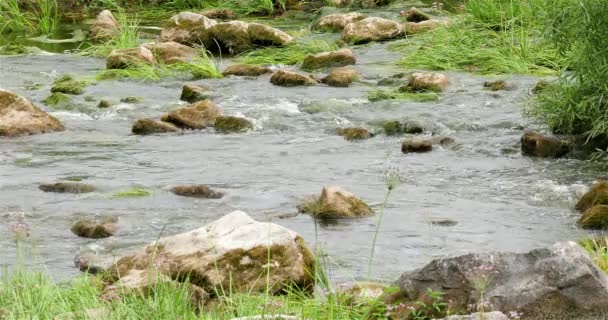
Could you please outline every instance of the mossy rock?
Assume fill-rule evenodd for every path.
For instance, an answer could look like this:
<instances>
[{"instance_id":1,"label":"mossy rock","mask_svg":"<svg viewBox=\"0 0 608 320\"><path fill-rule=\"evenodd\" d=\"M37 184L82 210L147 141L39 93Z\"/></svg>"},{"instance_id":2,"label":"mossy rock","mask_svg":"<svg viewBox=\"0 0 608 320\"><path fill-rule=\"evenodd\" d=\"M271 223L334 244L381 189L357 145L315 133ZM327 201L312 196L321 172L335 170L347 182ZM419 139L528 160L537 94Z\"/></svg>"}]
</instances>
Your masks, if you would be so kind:
<instances>
[{"instance_id":1,"label":"mossy rock","mask_svg":"<svg viewBox=\"0 0 608 320\"><path fill-rule=\"evenodd\" d=\"M595 205L589 209L584 212L580 218L577 223L581 228L588 229L593 229L597 230L608 229L608 205Z\"/></svg>"},{"instance_id":2,"label":"mossy rock","mask_svg":"<svg viewBox=\"0 0 608 320\"><path fill-rule=\"evenodd\" d=\"M414 7L411 8L405 11L401 12L401 16L403 16L407 22L411 22L418 23L424 21L430 20L431 18L430 16L425 13Z\"/></svg>"},{"instance_id":3,"label":"mossy rock","mask_svg":"<svg viewBox=\"0 0 608 320\"><path fill-rule=\"evenodd\" d=\"M291 71L279 70L272 75L270 82L275 85L285 87L308 86L314 85L318 82L311 77L307 75L296 73Z\"/></svg>"},{"instance_id":4,"label":"mossy rock","mask_svg":"<svg viewBox=\"0 0 608 320\"><path fill-rule=\"evenodd\" d=\"M205 86L199 85L189 84L185 84L182 89L180 100L186 101L192 103L204 100L210 98L209 92L209 88Z\"/></svg>"},{"instance_id":5,"label":"mossy rock","mask_svg":"<svg viewBox=\"0 0 608 320\"><path fill-rule=\"evenodd\" d=\"M363 201L351 193L336 186L328 186L323 188L322 195L310 197L301 202L297 207L298 212L310 214L314 217L320 219L358 218L368 216L374 213L372 209Z\"/></svg>"},{"instance_id":6,"label":"mossy rock","mask_svg":"<svg viewBox=\"0 0 608 320\"><path fill-rule=\"evenodd\" d=\"M254 65L244 64L237 64L227 67L223 72L223 76L243 76L256 77L265 74L272 73L272 69L265 67L258 66Z\"/></svg>"},{"instance_id":7,"label":"mossy rock","mask_svg":"<svg viewBox=\"0 0 608 320\"><path fill-rule=\"evenodd\" d=\"M111 198L117 199L128 198L134 198L147 197L153 194L149 191L145 189L141 188L132 188L126 190L120 191L116 193L112 194Z\"/></svg>"},{"instance_id":8,"label":"mossy rock","mask_svg":"<svg viewBox=\"0 0 608 320\"><path fill-rule=\"evenodd\" d=\"M51 90L52 93L58 93L56 92L67 94L75 95L79 95L83 93L85 88L88 84L84 81L80 81L76 80L70 75L64 75L54 81Z\"/></svg>"},{"instance_id":9,"label":"mossy rock","mask_svg":"<svg viewBox=\"0 0 608 320\"><path fill-rule=\"evenodd\" d=\"M143 101L143 98L134 96L128 96L130 97L125 97L120 99L120 102L125 103L138 103Z\"/></svg>"},{"instance_id":10,"label":"mossy rock","mask_svg":"<svg viewBox=\"0 0 608 320\"><path fill-rule=\"evenodd\" d=\"M71 98L67 95L63 93L59 92L53 92L55 93L51 93L48 97L43 100L43 103L49 106L56 106L67 103L71 101Z\"/></svg>"},{"instance_id":11,"label":"mossy rock","mask_svg":"<svg viewBox=\"0 0 608 320\"><path fill-rule=\"evenodd\" d=\"M394 120L390 120L392 121L386 121L382 126L384 133L388 136L400 135L404 133L404 129L403 125L400 121Z\"/></svg>"},{"instance_id":12,"label":"mossy rock","mask_svg":"<svg viewBox=\"0 0 608 320\"><path fill-rule=\"evenodd\" d=\"M116 231L117 227L117 223L118 219L114 217L109 217L100 222L97 222L93 220L87 219L80 220L72 225L71 230L74 234L80 237L93 239L97 239L106 238L114 235Z\"/></svg>"},{"instance_id":13,"label":"mossy rock","mask_svg":"<svg viewBox=\"0 0 608 320\"><path fill-rule=\"evenodd\" d=\"M337 134L344 137L344 139L348 141L359 140L363 140L368 139L374 136L371 132L364 128L356 127L353 127L349 128L342 128L337 130Z\"/></svg>"},{"instance_id":14,"label":"mossy rock","mask_svg":"<svg viewBox=\"0 0 608 320\"><path fill-rule=\"evenodd\" d=\"M132 134L142 135L157 134L162 133L179 132L182 130L173 124L159 120L148 118L143 118L145 119L140 119L135 122L132 127Z\"/></svg>"},{"instance_id":15,"label":"mossy rock","mask_svg":"<svg viewBox=\"0 0 608 320\"><path fill-rule=\"evenodd\" d=\"M94 192L96 189L94 186L86 184L74 182L57 182L59 183L43 184L39 185L39 189L45 192L64 193L68 193L77 194Z\"/></svg>"},{"instance_id":16,"label":"mossy rock","mask_svg":"<svg viewBox=\"0 0 608 320\"><path fill-rule=\"evenodd\" d=\"M322 79L322 82L330 86L335 87L347 87L353 82L359 79L359 73L354 69L350 67L340 67L336 68L330 69L330 73L326 77Z\"/></svg>"},{"instance_id":17,"label":"mossy rock","mask_svg":"<svg viewBox=\"0 0 608 320\"><path fill-rule=\"evenodd\" d=\"M407 134L420 134L424 133L425 129L425 128L424 124L419 121L413 120L408 120L403 123L403 132Z\"/></svg>"},{"instance_id":18,"label":"mossy rock","mask_svg":"<svg viewBox=\"0 0 608 320\"><path fill-rule=\"evenodd\" d=\"M113 103L110 101L105 99L100 101L97 107L100 109L104 109L112 107Z\"/></svg>"},{"instance_id":19,"label":"mossy rock","mask_svg":"<svg viewBox=\"0 0 608 320\"><path fill-rule=\"evenodd\" d=\"M538 94L546 90L551 84L549 81L543 80L538 81L532 90L532 93L537 94Z\"/></svg>"},{"instance_id":20,"label":"mossy rock","mask_svg":"<svg viewBox=\"0 0 608 320\"><path fill-rule=\"evenodd\" d=\"M356 59L353 53L350 49L340 49L340 50L329 52L325 52L317 54L310 54L305 57L302 64L302 69L309 71L322 68L339 67L347 66L348 65L352 65L356 63Z\"/></svg>"},{"instance_id":21,"label":"mossy rock","mask_svg":"<svg viewBox=\"0 0 608 320\"><path fill-rule=\"evenodd\" d=\"M570 151L570 147L567 143L555 138L546 136L533 132L525 132L521 139L521 149L523 155L545 158L558 158L564 156Z\"/></svg>"},{"instance_id":22,"label":"mossy rock","mask_svg":"<svg viewBox=\"0 0 608 320\"><path fill-rule=\"evenodd\" d=\"M488 81L484 82L483 87L491 91L512 90L513 88L512 84L504 80L498 80L494 81Z\"/></svg>"},{"instance_id":23,"label":"mossy rock","mask_svg":"<svg viewBox=\"0 0 608 320\"><path fill-rule=\"evenodd\" d=\"M231 116L218 116L215 120L214 128L216 132L223 133L234 133L245 132L253 128L253 124L247 119L239 117Z\"/></svg>"},{"instance_id":24,"label":"mossy rock","mask_svg":"<svg viewBox=\"0 0 608 320\"><path fill-rule=\"evenodd\" d=\"M582 198L578 201L575 207L578 210L583 212L597 205L608 205L608 181L600 181L592 186L588 192L584 194Z\"/></svg>"},{"instance_id":25,"label":"mossy rock","mask_svg":"<svg viewBox=\"0 0 608 320\"><path fill-rule=\"evenodd\" d=\"M177 195L187 197L201 198L210 199L218 199L222 198L224 194L222 192L216 191L212 189L205 185L190 185L188 186L177 186L172 188L171 192Z\"/></svg>"},{"instance_id":26,"label":"mossy rock","mask_svg":"<svg viewBox=\"0 0 608 320\"><path fill-rule=\"evenodd\" d=\"M420 153L429 152L433 150L433 146L432 141L424 139L418 138L413 138L415 139L410 139L403 142L402 144L402 148L401 149L403 154L412 153Z\"/></svg>"}]
</instances>

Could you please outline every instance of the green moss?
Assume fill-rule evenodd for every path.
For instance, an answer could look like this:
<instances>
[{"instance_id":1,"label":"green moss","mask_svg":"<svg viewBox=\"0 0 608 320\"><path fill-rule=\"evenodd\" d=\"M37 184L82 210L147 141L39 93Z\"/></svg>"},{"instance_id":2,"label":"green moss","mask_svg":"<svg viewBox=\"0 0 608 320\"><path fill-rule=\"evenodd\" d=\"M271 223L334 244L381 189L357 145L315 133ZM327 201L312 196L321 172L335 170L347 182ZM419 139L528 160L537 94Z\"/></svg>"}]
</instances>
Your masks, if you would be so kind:
<instances>
[{"instance_id":1,"label":"green moss","mask_svg":"<svg viewBox=\"0 0 608 320\"><path fill-rule=\"evenodd\" d=\"M231 116L220 116L216 118L214 126L216 132L223 133L229 133L244 132L253 129L253 124L248 120L244 118L237 117Z\"/></svg>"},{"instance_id":2,"label":"green moss","mask_svg":"<svg viewBox=\"0 0 608 320\"><path fill-rule=\"evenodd\" d=\"M120 191L111 195L111 198L115 199L130 198L147 197L151 195L153 193L145 189L136 187L134 188L129 189L121 191Z\"/></svg>"},{"instance_id":3,"label":"green moss","mask_svg":"<svg viewBox=\"0 0 608 320\"><path fill-rule=\"evenodd\" d=\"M439 94L432 92L425 92L419 93L405 92L382 90L373 90L368 93L368 97L369 101L392 100L405 100L419 102L424 102L435 101L439 99Z\"/></svg>"},{"instance_id":4,"label":"green moss","mask_svg":"<svg viewBox=\"0 0 608 320\"><path fill-rule=\"evenodd\" d=\"M295 43L287 45L283 47L271 47L243 53L237 56L236 60L241 63L259 65L271 65L282 64L291 65L301 62L309 54L316 54L329 51L334 51L338 49L338 47L336 43L324 40L307 40L305 41L296 41Z\"/></svg>"},{"instance_id":5,"label":"green moss","mask_svg":"<svg viewBox=\"0 0 608 320\"><path fill-rule=\"evenodd\" d=\"M43 104L44 103L49 106L57 106L71 101L71 98L67 95L63 93L59 92L54 92L56 93L51 93L48 97L43 100Z\"/></svg>"},{"instance_id":6,"label":"green moss","mask_svg":"<svg viewBox=\"0 0 608 320\"><path fill-rule=\"evenodd\" d=\"M87 84L85 81L78 81L74 79L71 75L64 75L54 81L51 90L52 93L58 93L56 92L74 95L78 95L83 93L85 88Z\"/></svg>"},{"instance_id":7,"label":"green moss","mask_svg":"<svg viewBox=\"0 0 608 320\"><path fill-rule=\"evenodd\" d=\"M387 121L382 125L384 133L388 136L398 135L403 134L404 130L403 124L400 121L394 120L390 121Z\"/></svg>"},{"instance_id":8,"label":"green moss","mask_svg":"<svg viewBox=\"0 0 608 320\"><path fill-rule=\"evenodd\" d=\"M537 82L533 89L532 88L532 93L537 94L538 94L546 90L551 84L550 82L545 80L540 80L542 81Z\"/></svg>"},{"instance_id":9,"label":"green moss","mask_svg":"<svg viewBox=\"0 0 608 320\"><path fill-rule=\"evenodd\" d=\"M345 140L349 141L358 140L364 140L373 137L373 134L368 131L367 129L363 128L354 127L352 128L342 128L337 130L338 135L343 136Z\"/></svg>"},{"instance_id":10,"label":"green moss","mask_svg":"<svg viewBox=\"0 0 608 320\"><path fill-rule=\"evenodd\" d=\"M588 192L584 194L582 198L578 202L575 207L578 210L583 212L597 205L608 205L608 181L600 181L592 186Z\"/></svg>"},{"instance_id":11,"label":"green moss","mask_svg":"<svg viewBox=\"0 0 608 320\"><path fill-rule=\"evenodd\" d=\"M120 102L125 103L138 103L143 101L143 98L134 96L128 96L130 97L125 97L120 99Z\"/></svg>"}]
</instances>

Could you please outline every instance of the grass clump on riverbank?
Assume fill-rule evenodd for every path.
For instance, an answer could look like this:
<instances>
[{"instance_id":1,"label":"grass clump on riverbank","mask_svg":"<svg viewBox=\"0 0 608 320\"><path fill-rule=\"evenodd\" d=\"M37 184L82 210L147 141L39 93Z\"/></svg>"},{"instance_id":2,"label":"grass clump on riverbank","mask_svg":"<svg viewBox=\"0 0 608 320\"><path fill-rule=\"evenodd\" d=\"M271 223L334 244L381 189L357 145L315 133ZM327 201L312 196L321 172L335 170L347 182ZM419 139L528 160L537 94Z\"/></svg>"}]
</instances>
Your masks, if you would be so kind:
<instances>
[{"instance_id":1,"label":"grass clump on riverbank","mask_svg":"<svg viewBox=\"0 0 608 320\"><path fill-rule=\"evenodd\" d=\"M421 45L408 54L400 63L403 67L419 69L442 70L459 70L485 74L504 74L508 73L527 74L556 74L565 63L564 59L551 44L542 38L545 5L543 0L514 1L510 0L471 0L466 2L465 15L455 16L449 24L426 33L413 36Z\"/></svg>"},{"instance_id":2,"label":"grass clump on riverbank","mask_svg":"<svg viewBox=\"0 0 608 320\"><path fill-rule=\"evenodd\" d=\"M608 46L608 2L601 0L578 1L572 0L550 0L547 9L547 35L559 49L564 57L570 57L568 67L557 81L538 94L536 100L532 105L532 114L545 121L550 128L557 133L576 134L586 133L593 137L604 136L608 133L608 88L606 84L608 80L608 56L605 51Z\"/></svg>"},{"instance_id":3,"label":"grass clump on riverbank","mask_svg":"<svg viewBox=\"0 0 608 320\"><path fill-rule=\"evenodd\" d=\"M4 0L0 2L0 34L5 33L19 33L48 34L53 33L57 28L59 24L59 9L57 0L38 0L29 2L29 10L24 9L18 0Z\"/></svg>"}]
</instances>

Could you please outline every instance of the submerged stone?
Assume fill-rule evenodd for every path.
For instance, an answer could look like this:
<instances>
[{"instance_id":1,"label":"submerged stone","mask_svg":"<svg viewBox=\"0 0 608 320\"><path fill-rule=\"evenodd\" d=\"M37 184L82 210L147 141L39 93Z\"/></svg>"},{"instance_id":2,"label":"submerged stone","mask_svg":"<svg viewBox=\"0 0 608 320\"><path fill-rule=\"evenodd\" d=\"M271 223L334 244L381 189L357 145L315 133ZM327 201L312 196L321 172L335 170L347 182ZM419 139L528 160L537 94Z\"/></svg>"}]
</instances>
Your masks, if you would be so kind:
<instances>
[{"instance_id":1,"label":"submerged stone","mask_svg":"<svg viewBox=\"0 0 608 320\"><path fill-rule=\"evenodd\" d=\"M576 222L581 228L586 229L592 229L599 230L608 229L608 205L598 204L590 208L583 212L581 218Z\"/></svg>"},{"instance_id":2,"label":"submerged stone","mask_svg":"<svg viewBox=\"0 0 608 320\"><path fill-rule=\"evenodd\" d=\"M100 101L97 107L101 109L104 109L112 107L113 103L110 101L105 99Z\"/></svg>"},{"instance_id":3,"label":"submerged stone","mask_svg":"<svg viewBox=\"0 0 608 320\"><path fill-rule=\"evenodd\" d=\"M70 102L71 100L70 96L60 92L54 92L56 93L52 93L43 100L43 103L47 105L48 106L57 106L66 103Z\"/></svg>"},{"instance_id":4,"label":"submerged stone","mask_svg":"<svg viewBox=\"0 0 608 320\"><path fill-rule=\"evenodd\" d=\"M493 91L508 90L512 90L514 86L510 83L504 80L497 80L495 81L488 81L484 82L483 86L487 89Z\"/></svg>"},{"instance_id":5,"label":"submerged stone","mask_svg":"<svg viewBox=\"0 0 608 320\"><path fill-rule=\"evenodd\" d=\"M214 128L216 132L223 133L233 133L244 132L253 129L253 124L247 119L239 117L231 116L218 116L215 121Z\"/></svg>"},{"instance_id":6,"label":"submerged stone","mask_svg":"<svg viewBox=\"0 0 608 320\"><path fill-rule=\"evenodd\" d=\"M201 198L212 199L218 199L222 198L224 194L222 192L216 191L212 189L205 185L189 185L187 186L178 186L171 188L171 192L177 195L187 197Z\"/></svg>"},{"instance_id":7,"label":"submerged stone","mask_svg":"<svg viewBox=\"0 0 608 320\"><path fill-rule=\"evenodd\" d=\"M26 47L20 44L16 43L10 43L0 47L0 55L22 55L29 54L30 50Z\"/></svg>"},{"instance_id":8,"label":"submerged stone","mask_svg":"<svg viewBox=\"0 0 608 320\"><path fill-rule=\"evenodd\" d=\"M303 86L309 86L317 84L317 81L309 76L297 73L291 71L279 70L273 74L270 80L271 83L278 86L288 87Z\"/></svg>"},{"instance_id":9,"label":"submerged stone","mask_svg":"<svg viewBox=\"0 0 608 320\"><path fill-rule=\"evenodd\" d=\"M43 184L39 185L39 189L45 192L64 193L70 193L75 194L88 193L96 191L96 189L94 186L82 183L74 182L57 182L59 183Z\"/></svg>"},{"instance_id":10,"label":"submerged stone","mask_svg":"<svg viewBox=\"0 0 608 320\"><path fill-rule=\"evenodd\" d=\"M192 103L208 99L210 98L209 92L209 88L203 85L185 84L182 89L182 94L181 92L180 100L186 101Z\"/></svg>"},{"instance_id":11,"label":"submerged stone","mask_svg":"<svg viewBox=\"0 0 608 320\"><path fill-rule=\"evenodd\" d=\"M412 138L402 142L401 152L405 154L410 153L420 153L429 152L433 150L433 145L431 140L420 138Z\"/></svg>"},{"instance_id":12,"label":"submerged stone","mask_svg":"<svg viewBox=\"0 0 608 320\"><path fill-rule=\"evenodd\" d=\"M401 122L396 120L391 120L393 121L387 121L382 125L384 133L388 136L400 135L404 133L403 126Z\"/></svg>"},{"instance_id":13,"label":"submerged stone","mask_svg":"<svg viewBox=\"0 0 608 320\"><path fill-rule=\"evenodd\" d=\"M143 98L139 97L131 96L127 97L125 97L120 99L120 102L125 103L138 103L143 101Z\"/></svg>"},{"instance_id":14,"label":"submerged stone","mask_svg":"<svg viewBox=\"0 0 608 320\"><path fill-rule=\"evenodd\" d=\"M305 200L297 206L298 212L311 214L314 218L325 219L350 218L366 217L373 214L373 210L364 202L351 193L336 186L325 186L320 196L315 196Z\"/></svg>"},{"instance_id":15,"label":"submerged stone","mask_svg":"<svg viewBox=\"0 0 608 320\"><path fill-rule=\"evenodd\" d=\"M329 73L326 77L322 79L322 82L330 86L335 87L348 87L351 83L355 81L359 78L359 74L354 68L350 67L340 67L331 69Z\"/></svg>"},{"instance_id":16,"label":"submerged stone","mask_svg":"<svg viewBox=\"0 0 608 320\"><path fill-rule=\"evenodd\" d=\"M25 135L39 134L66 130L64 125L56 118L44 112L37 107L25 98L8 91L0 89L0 137L13 137Z\"/></svg>"},{"instance_id":17,"label":"submerged stone","mask_svg":"<svg viewBox=\"0 0 608 320\"><path fill-rule=\"evenodd\" d=\"M87 84L85 81L79 81L75 79L70 75L65 75L58 78L54 81L51 89L51 93L61 93L75 95L79 95L83 93L85 88Z\"/></svg>"},{"instance_id":18,"label":"submerged stone","mask_svg":"<svg viewBox=\"0 0 608 320\"><path fill-rule=\"evenodd\" d=\"M410 8L410 9L400 12L400 15L405 18L406 21L416 23L424 21L430 20L430 16L425 13L414 7Z\"/></svg>"},{"instance_id":19,"label":"submerged stone","mask_svg":"<svg viewBox=\"0 0 608 320\"><path fill-rule=\"evenodd\" d=\"M118 219L115 217L107 218L100 222L88 219L80 220L73 224L71 230L74 234L80 237L93 239L97 239L106 238L114 235L117 229L117 223Z\"/></svg>"},{"instance_id":20,"label":"submerged stone","mask_svg":"<svg viewBox=\"0 0 608 320\"><path fill-rule=\"evenodd\" d=\"M534 132L525 132L521 139L521 149L523 155L547 158L558 158L567 154L570 150L569 145L564 142L552 137L548 137Z\"/></svg>"},{"instance_id":21,"label":"submerged stone","mask_svg":"<svg viewBox=\"0 0 608 320\"><path fill-rule=\"evenodd\" d=\"M272 73L272 69L265 67L258 66L254 65L244 64L235 64L226 68L223 72L223 76L231 76L229 75L238 76L249 76L254 77L259 76L265 74Z\"/></svg>"},{"instance_id":22,"label":"submerged stone","mask_svg":"<svg viewBox=\"0 0 608 320\"><path fill-rule=\"evenodd\" d=\"M148 118L143 118L145 119L140 119L135 122L132 127L132 133L139 135L144 135L164 133L179 132L182 130L171 123L159 120Z\"/></svg>"},{"instance_id":23,"label":"submerged stone","mask_svg":"<svg viewBox=\"0 0 608 320\"><path fill-rule=\"evenodd\" d=\"M302 69L307 70L313 70L321 68L339 67L356 64L356 59L354 55L351 50L346 48L335 51L319 53L320 54L310 54L305 57L302 64Z\"/></svg>"},{"instance_id":24,"label":"submerged stone","mask_svg":"<svg viewBox=\"0 0 608 320\"><path fill-rule=\"evenodd\" d=\"M344 137L344 139L348 141L359 140L363 140L368 139L374 136L371 132L364 128L356 127L353 127L349 128L342 128L337 130L337 134Z\"/></svg>"}]
</instances>

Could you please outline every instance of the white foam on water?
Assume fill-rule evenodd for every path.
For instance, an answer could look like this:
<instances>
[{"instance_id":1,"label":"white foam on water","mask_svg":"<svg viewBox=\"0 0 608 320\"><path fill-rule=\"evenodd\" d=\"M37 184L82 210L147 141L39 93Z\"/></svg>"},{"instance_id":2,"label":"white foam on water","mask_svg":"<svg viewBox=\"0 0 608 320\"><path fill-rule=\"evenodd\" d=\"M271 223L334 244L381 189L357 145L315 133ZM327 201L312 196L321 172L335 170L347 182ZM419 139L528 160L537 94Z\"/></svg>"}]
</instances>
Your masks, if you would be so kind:
<instances>
[{"instance_id":1,"label":"white foam on water","mask_svg":"<svg viewBox=\"0 0 608 320\"><path fill-rule=\"evenodd\" d=\"M80 112L62 111L53 111L55 112L50 112L50 114L60 119L61 120L94 120L94 118L89 115Z\"/></svg>"}]
</instances>

